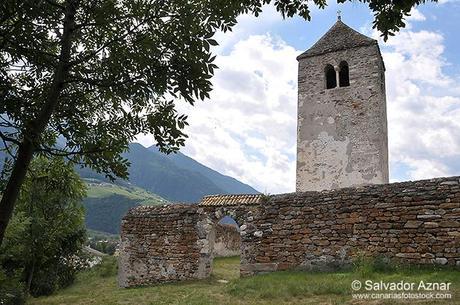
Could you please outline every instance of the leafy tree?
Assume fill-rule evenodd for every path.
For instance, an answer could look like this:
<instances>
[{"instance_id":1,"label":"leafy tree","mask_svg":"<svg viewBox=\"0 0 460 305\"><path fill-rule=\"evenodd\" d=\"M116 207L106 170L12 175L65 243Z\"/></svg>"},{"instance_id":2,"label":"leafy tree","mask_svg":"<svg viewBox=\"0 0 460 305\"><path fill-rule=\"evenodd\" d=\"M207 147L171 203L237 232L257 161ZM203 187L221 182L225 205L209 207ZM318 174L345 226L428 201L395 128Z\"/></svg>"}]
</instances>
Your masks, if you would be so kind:
<instances>
[{"instance_id":1,"label":"leafy tree","mask_svg":"<svg viewBox=\"0 0 460 305\"><path fill-rule=\"evenodd\" d=\"M5 241L3 245L0 249L0 304L11 305L17 305L24 304L26 298L25 291L25 287L23 279L23 268L17 266L17 265L12 259L19 257L25 250L25 246L22 239L26 232L27 228L30 224L29 219L22 213L16 213L12 218L5 235Z\"/></svg>"},{"instance_id":2,"label":"leafy tree","mask_svg":"<svg viewBox=\"0 0 460 305\"><path fill-rule=\"evenodd\" d=\"M175 151L184 144L186 117L175 112L175 102L181 100L191 103L207 98L212 87L210 80L216 67L209 47L218 44L212 37L216 31L229 31L236 23L236 16L245 13L260 14L262 5L272 2L268 0L14 0L1 0L0 5L0 139L4 142L5 150L15 160L0 203L0 244L31 160L36 153L63 156L112 177L126 178L128 162L119 155L138 133L151 133L163 152ZM425 2L417 0L384 1L380 0L360 0L368 5L375 14L374 26L386 37L404 26L403 18L413 6ZM273 0L275 7L285 17L299 15L305 19L310 20L309 1L299 0ZM324 9L327 0L312 0L312 4Z\"/></svg>"},{"instance_id":3,"label":"leafy tree","mask_svg":"<svg viewBox=\"0 0 460 305\"><path fill-rule=\"evenodd\" d=\"M32 162L30 170L21 190L21 194L15 209L12 224L8 228L4 244L0 249L0 264L7 273L17 274L19 270L21 274L20 280L33 295L51 294L55 289L68 285L72 282L78 266L75 259L77 254L81 251L85 240L84 213L81 201L85 194L85 185L73 169L72 165L64 162L62 158L54 158L50 160L40 156Z\"/></svg>"}]
</instances>

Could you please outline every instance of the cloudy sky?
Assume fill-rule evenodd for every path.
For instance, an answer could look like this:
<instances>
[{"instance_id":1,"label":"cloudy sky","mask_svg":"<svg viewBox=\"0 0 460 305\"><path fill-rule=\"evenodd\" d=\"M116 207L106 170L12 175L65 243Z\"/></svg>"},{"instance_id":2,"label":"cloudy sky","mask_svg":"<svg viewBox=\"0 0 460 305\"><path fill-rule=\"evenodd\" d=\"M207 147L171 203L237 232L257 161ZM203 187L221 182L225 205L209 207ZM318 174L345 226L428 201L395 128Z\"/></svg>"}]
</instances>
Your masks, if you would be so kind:
<instances>
[{"instance_id":1,"label":"cloudy sky","mask_svg":"<svg viewBox=\"0 0 460 305\"><path fill-rule=\"evenodd\" d=\"M296 56L310 47L336 22L337 9L342 11L342 20L354 29L377 39L380 35L371 29L373 18L369 9L361 3L350 3L338 5L332 1L326 10L313 10L311 23L297 18L285 20L269 5L260 17L240 16L238 24L231 33L220 34L216 37L220 45L215 48L219 68L213 80L214 88L209 101L197 103L195 107L179 106L182 112L189 114L188 140L182 152L202 163L224 174L232 176L254 187L259 191L273 194L295 190L297 73ZM422 5L413 11L406 28L386 42L379 41L386 67L387 102L390 162L390 181L400 181L454 175L460 175L460 38L460 0L442 0L437 4ZM153 144L151 136L139 136L139 142L146 146Z\"/></svg>"}]
</instances>

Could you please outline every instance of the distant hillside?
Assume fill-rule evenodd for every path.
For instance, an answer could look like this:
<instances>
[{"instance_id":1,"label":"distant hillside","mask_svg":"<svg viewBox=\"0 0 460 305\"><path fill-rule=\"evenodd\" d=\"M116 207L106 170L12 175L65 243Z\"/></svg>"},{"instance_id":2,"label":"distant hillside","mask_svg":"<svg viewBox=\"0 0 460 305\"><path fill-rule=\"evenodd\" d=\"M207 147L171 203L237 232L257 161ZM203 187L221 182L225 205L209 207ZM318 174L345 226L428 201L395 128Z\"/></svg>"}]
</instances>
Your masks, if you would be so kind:
<instances>
[{"instance_id":1,"label":"distant hillside","mask_svg":"<svg viewBox=\"0 0 460 305\"><path fill-rule=\"evenodd\" d=\"M87 168L75 168L81 177L88 183L88 197L83 200L86 211L86 224L89 229L115 234L119 233L121 219L130 208L140 205L153 204L161 204L173 202L198 203L203 196L214 194L258 193L255 189L231 177L223 175L205 166L191 158L181 153L167 155L159 152L155 146L147 148L137 143L130 144L130 151L124 155L131 163L129 170L130 176L128 181L119 179L112 183L103 176ZM0 158L4 157L4 153L0 151ZM0 169L3 161L0 159Z\"/></svg>"},{"instance_id":2,"label":"distant hillside","mask_svg":"<svg viewBox=\"0 0 460 305\"><path fill-rule=\"evenodd\" d=\"M122 218L130 208L142 205L156 205L169 203L166 200L156 195L134 186L122 186L108 183L92 179L85 179L88 186L88 196L84 199L83 204L85 208L85 220L87 228L93 230L114 234L119 234L120 226Z\"/></svg>"},{"instance_id":3,"label":"distant hillside","mask_svg":"<svg viewBox=\"0 0 460 305\"><path fill-rule=\"evenodd\" d=\"M258 193L256 190L248 185L241 182L236 179L229 176L224 175L208 167L185 155L180 152L174 154L164 155L178 167L190 171L199 173L212 181L215 185L229 194L245 194L243 193L253 194ZM148 149L158 154L161 154L156 146L152 146Z\"/></svg>"},{"instance_id":4,"label":"distant hillside","mask_svg":"<svg viewBox=\"0 0 460 305\"><path fill-rule=\"evenodd\" d=\"M221 174L180 153L167 155L161 153L154 147L146 148L139 144L134 143L130 145L130 152L124 155L131 163L129 170L130 175L129 182L134 185L156 194L172 202L198 203L204 195L216 194L258 193L255 189L233 178ZM88 169L77 169L83 178L92 178L104 180L102 175L95 173ZM117 180L115 184L126 185L126 181Z\"/></svg>"},{"instance_id":5,"label":"distant hillside","mask_svg":"<svg viewBox=\"0 0 460 305\"><path fill-rule=\"evenodd\" d=\"M130 199L139 201L143 205L152 205L165 204L169 202L161 197L155 194L149 192L143 189L129 184L125 186L119 185L114 184L101 181L94 179L88 179L86 178L84 179L88 186L87 196L94 199L106 197L114 195L120 195L126 197Z\"/></svg>"}]
</instances>

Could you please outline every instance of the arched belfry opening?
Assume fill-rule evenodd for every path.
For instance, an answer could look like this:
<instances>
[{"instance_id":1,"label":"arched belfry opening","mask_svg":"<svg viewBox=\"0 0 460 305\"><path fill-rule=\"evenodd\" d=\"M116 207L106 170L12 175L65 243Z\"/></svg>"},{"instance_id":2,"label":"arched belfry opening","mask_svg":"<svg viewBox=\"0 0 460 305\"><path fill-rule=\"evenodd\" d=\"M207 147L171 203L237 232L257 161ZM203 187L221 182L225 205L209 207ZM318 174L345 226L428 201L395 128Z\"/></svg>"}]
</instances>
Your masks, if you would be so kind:
<instances>
[{"instance_id":1,"label":"arched belfry opening","mask_svg":"<svg viewBox=\"0 0 460 305\"><path fill-rule=\"evenodd\" d=\"M349 78L349 67L347 62L346 61L342 61L339 66L339 86L342 87L346 87L350 85Z\"/></svg>"},{"instance_id":2,"label":"arched belfry opening","mask_svg":"<svg viewBox=\"0 0 460 305\"><path fill-rule=\"evenodd\" d=\"M337 87L337 83L336 74L334 67L332 65L328 64L327 66L326 64L325 71L326 85L326 89L331 89Z\"/></svg>"}]
</instances>

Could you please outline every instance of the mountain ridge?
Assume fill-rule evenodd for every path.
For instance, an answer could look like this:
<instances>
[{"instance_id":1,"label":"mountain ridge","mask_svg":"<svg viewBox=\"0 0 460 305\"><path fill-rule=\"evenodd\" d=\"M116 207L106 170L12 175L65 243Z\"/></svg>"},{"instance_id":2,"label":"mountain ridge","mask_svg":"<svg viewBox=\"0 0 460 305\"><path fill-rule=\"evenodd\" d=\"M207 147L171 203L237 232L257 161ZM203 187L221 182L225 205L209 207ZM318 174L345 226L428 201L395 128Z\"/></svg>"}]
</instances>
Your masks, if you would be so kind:
<instances>
[{"instance_id":1,"label":"mountain ridge","mask_svg":"<svg viewBox=\"0 0 460 305\"><path fill-rule=\"evenodd\" d=\"M136 186L158 195L172 202L198 203L203 196L215 194L235 194L242 193L255 194L259 192L253 188L229 176L224 175L204 165L180 152L167 155L160 152L154 145L147 148L138 143L131 143L129 146L129 151L123 155L131 164L129 169L129 183ZM94 172L87 168L76 168L82 178L93 178L107 181L103 175ZM127 181L117 179L115 184L126 185Z\"/></svg>"}]
</instances>

